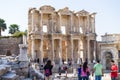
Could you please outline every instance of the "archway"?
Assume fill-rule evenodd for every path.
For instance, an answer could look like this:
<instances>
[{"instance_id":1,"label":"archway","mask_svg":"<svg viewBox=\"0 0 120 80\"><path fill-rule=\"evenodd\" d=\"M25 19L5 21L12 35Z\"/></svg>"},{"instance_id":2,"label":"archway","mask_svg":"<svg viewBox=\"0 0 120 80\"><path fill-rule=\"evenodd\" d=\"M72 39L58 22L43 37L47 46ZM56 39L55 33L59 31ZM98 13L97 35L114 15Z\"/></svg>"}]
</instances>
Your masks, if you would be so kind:
<instances>
[{"instance_id":1,"label":"archway","mask_svg":"<svg viewBox=\"0 0 120 80\"><path fill-rule=\"evenodd\" d=\"M105 57L106 69L106 70L110 70L111 68L111 63L110 65L111 60L113 57L111 52L106 52Z\"/></svg>"}]
</instances>

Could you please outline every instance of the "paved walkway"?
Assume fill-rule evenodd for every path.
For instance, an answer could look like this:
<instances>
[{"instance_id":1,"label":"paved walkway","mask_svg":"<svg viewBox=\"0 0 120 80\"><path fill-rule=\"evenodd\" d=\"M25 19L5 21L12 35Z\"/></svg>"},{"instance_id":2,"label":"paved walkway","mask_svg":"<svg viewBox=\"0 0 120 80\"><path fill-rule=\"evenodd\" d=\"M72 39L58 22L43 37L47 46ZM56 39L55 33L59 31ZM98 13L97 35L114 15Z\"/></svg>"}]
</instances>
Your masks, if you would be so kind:
<instances>
[{"instance_id":1,"label":"paved walkway","mask_svg":"<svg viewBox=\"0 0 120 80\"><path fill-rule=\"evenodd\" d=\"M69 74L68 73L67 78L65 74L62 74L60 77L58 74L54 74L54 79L52 80L78 80L77 77L77 75ZM104 77L103 75L102 80L111 80L110 77L110 75L108 74L104 74ZM90 80L95 80L92 75L91 77L90 75Z\"/></svg>"}]
</instances>

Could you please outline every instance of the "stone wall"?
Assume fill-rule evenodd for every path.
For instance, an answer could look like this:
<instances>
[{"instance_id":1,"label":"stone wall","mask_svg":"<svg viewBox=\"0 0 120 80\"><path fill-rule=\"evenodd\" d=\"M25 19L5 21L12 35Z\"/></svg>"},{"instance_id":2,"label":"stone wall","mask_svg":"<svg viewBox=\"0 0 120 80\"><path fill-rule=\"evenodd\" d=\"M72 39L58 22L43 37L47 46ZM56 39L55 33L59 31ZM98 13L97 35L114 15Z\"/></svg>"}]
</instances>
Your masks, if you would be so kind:
<instances>
[{"instance_id":1,"label":"stone wall","mask_svg":"<svg viewBox=\"0 0 120 80\"><path fill-rule=\"evenodd\" d=\"M18 55L19 53L19 46L18 45L24 42L22 42L22 37L16 38L10 37L8 38L0 38L0 55L9 55L13 54Z\"/></svg>"}]
</instances>

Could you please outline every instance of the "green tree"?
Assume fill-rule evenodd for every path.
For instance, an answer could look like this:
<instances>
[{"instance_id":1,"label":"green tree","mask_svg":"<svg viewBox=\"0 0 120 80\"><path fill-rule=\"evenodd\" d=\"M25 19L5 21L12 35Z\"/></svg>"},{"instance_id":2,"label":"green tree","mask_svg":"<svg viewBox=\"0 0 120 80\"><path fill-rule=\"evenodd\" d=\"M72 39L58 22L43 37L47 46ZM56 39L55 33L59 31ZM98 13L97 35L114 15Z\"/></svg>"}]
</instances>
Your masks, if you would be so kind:
<instances>
[{"instance_id":1,"label":"green tree","mask_svg":"<svg viewBox=\"0 0 120 80\"><path fill-rule=\"evenodd\" d=\"M9 32L10 34L14 34L15 32L19 32L19 26L16 24L11 24L9 28Z\"/></svg>"},{"instance_id":2,"label":"green tree","mask_svg":"<svg viewBox=\"0 0 120 80\"><path fill-rule=\"evenodd\" d=\"M5 20L4 20L0 18L0 37L1 35L1 31L3 31L8 28L6 26Z\"/></svg>"}]
</instances>

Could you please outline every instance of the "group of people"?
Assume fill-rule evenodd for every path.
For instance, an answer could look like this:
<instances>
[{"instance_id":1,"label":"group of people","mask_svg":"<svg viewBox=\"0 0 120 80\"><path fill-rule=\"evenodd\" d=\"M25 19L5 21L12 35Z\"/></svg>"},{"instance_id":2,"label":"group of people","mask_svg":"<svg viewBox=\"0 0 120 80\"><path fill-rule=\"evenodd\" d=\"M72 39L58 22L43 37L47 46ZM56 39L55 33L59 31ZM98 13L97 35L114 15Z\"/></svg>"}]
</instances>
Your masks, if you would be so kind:
<instances>
[{"instance_id":1,"label":"group of people","mask_svg":"<svg viewBox=\"0 0 120 80\"><path fill-rule=\"evenodd\" d=\"M87 61L82 64L84 65L79 65L78 70L77 68L78 74L78 80L90 80L89 77L90 75L94 76L93 75L95 76L95 80L102 80L102 76L104 76L103 66L102 65L99 60L94 64L92 71L89 67L88 64L88 62ZM44 66L44 70L45 80L51 80L52 74L52 70L53 66L51 62L51 60L48 60L46 64ZM111 80L118 80L118 67L115 63L114 60L111 60L111 70L110 77L111 75Z\"/></svg>"},{"instance_id":2,"label":"group of people","mask_svg":"<svg viewBox=\"0 0 120 80\"><path fill-rule=\"evenodd\" d=\"M87 62L84 62L82 66L81 64L78 69L78 80L89 80L90 72L91 72L92 72L92 76L95 75L95 80L102 80L102 76L104 76L103 66L102 65L99 60L98 60L96 64L94 66L92 70L93 71L90 71L90 69L87 64ZM118 80L118 68L114 61L115 60L111 60L111 70L110 77L111 75L111 80Z\"/></svg>"}]
</instances>

